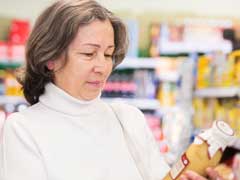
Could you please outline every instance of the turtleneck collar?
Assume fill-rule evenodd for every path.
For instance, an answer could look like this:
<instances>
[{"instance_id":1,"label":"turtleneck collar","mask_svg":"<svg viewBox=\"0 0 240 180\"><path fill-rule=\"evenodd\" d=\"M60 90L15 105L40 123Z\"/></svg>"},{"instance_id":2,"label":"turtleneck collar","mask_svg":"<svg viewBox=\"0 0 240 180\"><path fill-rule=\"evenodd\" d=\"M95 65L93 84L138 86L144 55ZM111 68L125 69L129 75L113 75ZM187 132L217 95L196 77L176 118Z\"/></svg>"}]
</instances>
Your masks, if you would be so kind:
<instances>
[{"instance_id":1,"label":"turtleneck collar","mask_svg":"<svg viewBox=\"0 0 240 180\"><path fill-rule=\"evenodd\" d=\"M100 95L96 98L92 100L87 101L85 100L80 100L70 95L66 92L52 83L48 83L45 87L45 91L44 94L39 97L39 101L46 106L52 109L61 113L62 113L75 116L79 115L92 113L96 113L96 112L101 105Z\"/></svg>"}]
</instances>

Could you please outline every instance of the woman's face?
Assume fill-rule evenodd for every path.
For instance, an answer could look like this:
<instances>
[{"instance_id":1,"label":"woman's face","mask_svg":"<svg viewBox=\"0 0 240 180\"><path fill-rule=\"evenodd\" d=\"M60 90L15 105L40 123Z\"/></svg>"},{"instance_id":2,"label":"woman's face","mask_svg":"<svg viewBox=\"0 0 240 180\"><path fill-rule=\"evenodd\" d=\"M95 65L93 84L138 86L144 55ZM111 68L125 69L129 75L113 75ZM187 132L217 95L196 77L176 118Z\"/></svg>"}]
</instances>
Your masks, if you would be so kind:
<instances>
[{"instance_id":1,"label":"woman's face","mask_svg":"<svg viewBox=\"0 0 240 180\"><path fill-rule=\"evenodd\" d=\"M78 32L74 40L70 44L67 51L67 57L63 55L58 59L54 63L55 76L54 83L59 87L74 97L83 100L91 100L97 97L100 93L104 85L112 70L113 64L112 57L114 50L114 31L110 21L106 20L104 21L96 20L91 23L85 26L79 28ZM66 58L66 64L63 66L64 58Z\"/></svg>"}]
</instances>

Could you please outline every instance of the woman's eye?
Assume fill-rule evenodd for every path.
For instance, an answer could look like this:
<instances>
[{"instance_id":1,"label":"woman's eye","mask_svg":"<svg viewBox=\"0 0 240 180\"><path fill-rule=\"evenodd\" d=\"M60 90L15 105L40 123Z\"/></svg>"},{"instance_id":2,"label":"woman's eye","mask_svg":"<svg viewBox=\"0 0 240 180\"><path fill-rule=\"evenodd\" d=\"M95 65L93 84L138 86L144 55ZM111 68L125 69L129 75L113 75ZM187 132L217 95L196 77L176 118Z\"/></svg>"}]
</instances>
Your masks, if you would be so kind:
<instances>
[{"instance_id":1,"label":"woman's eye","mask_svg":"<svg viewBox=\"0 0 240 180\"><path fill-rule=\"evenodd\" d=\"M108 54L103 55L107 58L112 58L114 56L110 54Z\"/></svg>"},{"instance_id":2,"label":"woman's eye","mask_svg":"<svg viewBox=\"0 0 240 180\"><path fill-rule=\"evenodd\" d=\"M94 53L80 53L83 55L87 57L91 57L94 56Z\"/></svg>"}]
</instances>

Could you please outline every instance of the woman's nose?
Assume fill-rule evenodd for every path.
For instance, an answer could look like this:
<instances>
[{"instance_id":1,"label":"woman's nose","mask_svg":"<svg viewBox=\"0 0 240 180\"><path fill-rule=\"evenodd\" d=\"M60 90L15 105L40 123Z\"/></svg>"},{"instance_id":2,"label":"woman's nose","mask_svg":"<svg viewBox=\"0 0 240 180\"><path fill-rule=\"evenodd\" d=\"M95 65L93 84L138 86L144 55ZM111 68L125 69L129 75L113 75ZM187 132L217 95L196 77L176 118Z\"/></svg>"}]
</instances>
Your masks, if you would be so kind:
<instances>
[{"instance_id":1,"label":"woman's nose","mask_svg":"<svg viewBox=\"0 0 240 180\"><path fill-rule=\"evenodd\" d=\"M93 70L95 71L93 72L99 73L103 73L106 67L105 56L103 55L98 55L95 60L94 66Z\"/></svg>"}]
</instances>

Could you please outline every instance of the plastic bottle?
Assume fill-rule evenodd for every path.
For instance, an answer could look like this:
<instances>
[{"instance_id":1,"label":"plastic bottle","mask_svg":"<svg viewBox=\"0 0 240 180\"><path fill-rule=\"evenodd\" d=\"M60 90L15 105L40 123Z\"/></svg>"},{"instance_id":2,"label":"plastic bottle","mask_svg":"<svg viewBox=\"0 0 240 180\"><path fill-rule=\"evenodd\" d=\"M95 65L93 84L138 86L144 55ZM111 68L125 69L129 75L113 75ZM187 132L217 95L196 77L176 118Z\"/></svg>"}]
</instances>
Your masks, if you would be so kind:
<instances>
[{"instance_id":1,"label":"plastic bottle","mask_svg":"<svg viewBox=\"0 0 240 180\"><path fill-rule=\"evenodd\" d=\"M180 159L171 169L164 179L165 180L178 180L181 174L187 170L191 170L196 172L202 176L206 176L206 172L205 172L207 167L212 167L216 166L219 162L221 158L223 152L226 147L230 142L234 140L234 131L230 127L230 126L223 121L215 121L212 127L204 132L199 134L183 155L182 155Z\"/></svg>"}]
</instances>

